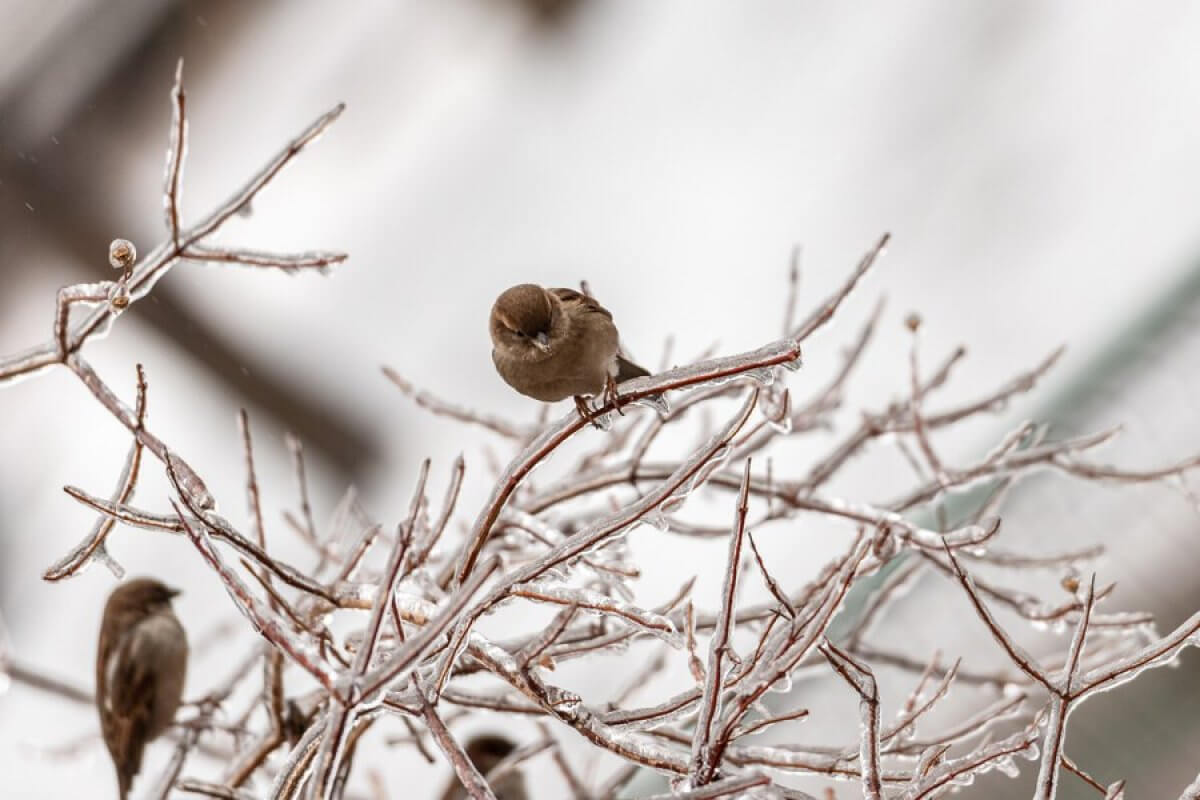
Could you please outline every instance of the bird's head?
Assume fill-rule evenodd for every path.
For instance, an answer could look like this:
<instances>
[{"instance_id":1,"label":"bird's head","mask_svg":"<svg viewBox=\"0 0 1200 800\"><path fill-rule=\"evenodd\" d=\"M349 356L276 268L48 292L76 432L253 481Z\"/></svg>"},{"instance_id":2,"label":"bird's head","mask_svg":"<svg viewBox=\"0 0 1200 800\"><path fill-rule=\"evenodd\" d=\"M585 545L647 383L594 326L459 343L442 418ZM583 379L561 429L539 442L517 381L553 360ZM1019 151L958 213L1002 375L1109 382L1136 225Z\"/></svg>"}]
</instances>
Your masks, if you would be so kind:
<instances>
[{"instance_id":1,"label":"bird's head","mask_svg":"<svg viewBox=\"0 0 1200 800\"><path fill-rule=\"evenodd\" d=\"M112 592L108 601L108 607L117 613L140 615L148 615L169 608L171 600L180 594L180 590L172 588L153 578L136 578L122 583Z\"/></svg>"},{"instance_id":2,"label":"bird's head","mask_svg":"<svg viewBox=\"0 0 1200 800\"><path fill-rule=\"evenodd\" d=\"M550 351L556 330L561 326L562 311L559 302L551 294L541 287L533 284L520 284L507 290L500 295L493 306L490 319L490 331L494 345L522 358L533 359L542 357Z\"/></svg>"}]
</instances>

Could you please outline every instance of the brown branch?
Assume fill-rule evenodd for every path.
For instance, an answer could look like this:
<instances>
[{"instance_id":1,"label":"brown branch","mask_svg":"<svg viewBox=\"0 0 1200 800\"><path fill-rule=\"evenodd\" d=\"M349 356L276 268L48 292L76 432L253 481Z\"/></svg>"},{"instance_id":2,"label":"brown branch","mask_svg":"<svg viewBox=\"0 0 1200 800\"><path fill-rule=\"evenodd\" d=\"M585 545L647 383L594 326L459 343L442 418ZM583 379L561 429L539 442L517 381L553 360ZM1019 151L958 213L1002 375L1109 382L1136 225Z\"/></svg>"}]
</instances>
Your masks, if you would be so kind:
<instances>
[{"instance_id":1,"label":"brown branch","mask_svg":"<svg viewBox=\"0 0 1200 800\"><path fill-rule=\"evenodd\" d=\"M882 800L882 785L880 775L880 714L878 689L874 676L867 666L857 661L847 653L839 649L826 639L820 646L820 650L832 667L860 697L860 713L862 729L860 757L864 800Z\"/></svg>"},{"instance_id":2,"label":"brown branch","mask_svg":"<svg viewBox=\"0 0 1200 800\"><path fill-rule=\"evenodd\" d=\"M426 723L435 741L453 768L456 775L472 800L497 800L487 782L463 749L452 736L428 699L424 697L422 712Z\"/></svg>"},{"instance_id":3,"label":"brown branch","mask_svg":"<svg viewBox=\"0 0 1200 800\"><path fill-rule=\"evenodd\" d=\"M812 313L794 330L792 337L797 341L804 341L813 333L827 323L865 275L884 252L890 240L890 233L885 233L869 251L864 255L855 269L847 280L837 291Z\"/></svg>"},{"instance_id":4,"label":"brown branch","mask_svg":"<svg viewBox=\"0 0 1200 800\"><path fill-rule=\"evenodd\" d=\"M186 95L183 86L183 60L181 57L177 63L173 87L171 92L172 104L172 121L165 176L164 205L167 231L176 250L180 250L181 228L179 202L181 177L185 158L187 143Z\"/></svg>"},{"instance_id":5,"label":"brown branch","mask_svg":"<svg viewBox=\"0 0 1200 800\"><path fill-rule=\"evenodd\" d=\"M713 738L720 711L720 695L724 678L724 663L729 656L730 637L734 627L735 608L748 509L748 496L752 461L747 459L744 465L742 483L737 499L719 611L709 648L704 687L691 748L692 758L689 772L693 786L704 786L715 779L726 742Z\"/></svg>"},{"instance_id":6,"label":"brown branch","mask_svg":"<svg viewBox=\"0 0 1200 800\"><path fill-rule=\"evenodd\" d=\"M384 375L415 403L435 415L442 416L467 424L482 427L502 437L518 441L526 441L532 430L491 415L478 413L445 401L430 393L415 386L392 367L385 366L381 368Z\"/></svg>"},{"instance_id":7,"label":"brown branch","mask_svg":"<svg viewBox=\"0 0 1200 800\"><path fill-rule=\"evenodd\" d=\"M795 365L800 357L799 345L793 340L783 340L765 347L736 356L715 359L626 382L622 389L623 403L668 391L731 378L753 371L781 365ZM457 574L457 579L460 583L470 572L491 532L492 528L508 500L530 471L569 438L588 424L575 413L570 413L556 424L548 428L534 440L512 461L495 487L485 507L480 513L473 528ZM595 410L596 415L602 415L612 410L610 402Z\"/></svg>"},{"instance_id":8,"label":"brown branch","mask_svg":"<svg viewBox=\"0 0 1200 800\"><path fill-rule=\"evenodd\" d=\"M108 555L105 542L116 521L111 515L104 514L95 524L90 534L69 553L46 570L43 574L43 579L52 582L75 576L94 559L103 562L118 579L123 578L124 570ZM139 474L143 445L135 435L111 503L120 506L132 500ZM147 396L147 386L142 364L136 366L137 378L137 399L135 407L135 427L139 430L144 430Z\"/></svg>"},{"instance_id":9,"label":"brown branch","mask_svg":"<svg viewBox=\"0 0 1200 800\"><path fill-rule=\"evenodd\" d=\"M1028 676L1051 692L1057 694L1058 689L1032 656L1013 640L1009 634L1001 627L979 597L972 580L962 568L950 548L946 546L945 551L960 583L967 594L978 615L992 634L993 638L1000 644L1015 665Z\"/></svg>"},{"instance_id":10,"label":"brown branch","mask_svg":"<svg viewBox=\"0 0 1200 800\"><path fill-rule=\"evenodd\" d=\"M702 787L652 796L646 800L714 800L725 797L740 796L744 792L757 787L769 785L771 781L767 775L748 775L731 777L714 782Z\"/></svg>"},{"instance_id":11,"label":"brown branch","mask_svg":"<svg viewBox=\"0 0 1200 800\"><path fill-rule=\"evenodd\" d=\"M321 251L310 251L292 254L276 253L241 248L237 249L211 248L198 245L193 245L180 253L180 258L203 263L213 263L278 269L286 273L294 273L309 270L324 274L330 267L346 262L348 255L344 253Z\"/></svg>"}]
</instances>

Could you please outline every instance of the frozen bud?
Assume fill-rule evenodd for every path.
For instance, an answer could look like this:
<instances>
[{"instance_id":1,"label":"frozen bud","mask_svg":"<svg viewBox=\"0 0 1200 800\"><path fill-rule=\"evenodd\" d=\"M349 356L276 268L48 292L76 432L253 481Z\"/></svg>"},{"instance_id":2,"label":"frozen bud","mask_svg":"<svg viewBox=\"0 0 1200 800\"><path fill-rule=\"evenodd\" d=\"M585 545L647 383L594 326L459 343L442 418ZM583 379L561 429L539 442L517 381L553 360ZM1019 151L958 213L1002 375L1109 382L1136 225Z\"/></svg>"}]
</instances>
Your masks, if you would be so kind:
<instances>
[{"instance_id":1,"label":"frozen bud","mask_svg":"<svg viewBox=\"0 0 1200 800\"><path fill-rule=\"evenodd\" d=\"M904 323L909 330L915 333L920 328L922 321L921 316L915 312L910 312L905 318Z\"/></svg>"},{"instance_id":2,"label":"frozen bud","mask_svg":"<svg viewBox=\"0 0 1200 800\"><path fill-rule=\"evenodd\" d=\"M114 284L109 293L109 304L115 311L122 311L130 304L131 296L125 283L123 280Z\"/></svg>"},{"instance_id":3,"label":"frozen bud","mask_svg":"<svg viewBox=\"0 0 1200 800\"><path fill-rule=\"evenodd\" d=\"M1080 584L1078 578L1072 575L1063 576L1061 583L1062 588L1069 593L1074 594L1078 591Z\"/></svg>"},{"instance_id":4,"label":"frozen bud","mask_svg":"<svg viewBox=\"0 0 1200 800\"><path fill-rule=\"evenodd\" d=\"M123 239L115 239L110 243L109 256L110 265L115 269L128 269L132 267L136 260L137 255L135 246L129 240Z\"/></svg>"},{"instance_id":5,"label":"frozen bud","mask_svg":"<svg viewBox=\"0 0 1200 800\"><path fill-rule=\"evenodd\" d=\"M896 554L898 550L898 546L890 525L883 523L877 527L872 542L872 550L875 556L882 562L890 561Z\"/></svg>"}]
</instances>

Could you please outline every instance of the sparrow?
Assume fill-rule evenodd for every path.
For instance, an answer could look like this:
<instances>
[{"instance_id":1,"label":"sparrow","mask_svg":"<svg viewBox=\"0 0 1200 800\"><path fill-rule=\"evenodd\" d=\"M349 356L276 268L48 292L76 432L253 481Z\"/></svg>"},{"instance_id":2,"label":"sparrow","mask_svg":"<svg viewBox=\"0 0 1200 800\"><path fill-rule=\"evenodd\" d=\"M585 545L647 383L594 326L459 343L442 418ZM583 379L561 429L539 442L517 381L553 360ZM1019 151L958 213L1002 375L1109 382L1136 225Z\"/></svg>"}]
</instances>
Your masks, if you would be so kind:
<instances>
[{"instance_id":1,"label":"sparrow","mask_svg":"<svg viewBox=\"0 0 1200 800\"><path fill-rule=\"evenodd\" d=\"M484 777L501 761L516 749L516 745L504 736L492 734L482 734L474 737L467 742L464 748L468 757ZM488 782L497 800L528 800L524 779L519 770L507 771L494 782ZM456 778L452 778L451 782L441 796L441 800L468 800L467 791Z\"/></svg>"},{"instance_id":2,"label":"sparrow","mask_svg":"<svg viewBox=\"0 0 1200 800\"><path fill-rule=\"evenodd\" d=\"M169 601L180 593L153 579L139 578L121 583L109 596L102 616L96 662L96 698L102 735L115 766L121 800L127 798L133 780L139 771L145 746L170 725L180 704L186 672L188 649L185 631L173 611Z\"/></svg>"},{"instance_id":3,"label":"sparrow","mask_svg":"<svg viewBox=\"0 0 1200 800\"><path fill-rule=\"evenodd\" d=\"M648 371L624 358L619 351L619 337L610 312L589 296L568 288L545 288L532 284L520 284L502 292L492 307L489 325L493 346L492 359L501 377L519 393L546 402L556 402L572 395L582 419L592 419L583 396L600 394L619 411L621 404L616 385L632 378L650 375Z\"/></svg>"}]
</instances>

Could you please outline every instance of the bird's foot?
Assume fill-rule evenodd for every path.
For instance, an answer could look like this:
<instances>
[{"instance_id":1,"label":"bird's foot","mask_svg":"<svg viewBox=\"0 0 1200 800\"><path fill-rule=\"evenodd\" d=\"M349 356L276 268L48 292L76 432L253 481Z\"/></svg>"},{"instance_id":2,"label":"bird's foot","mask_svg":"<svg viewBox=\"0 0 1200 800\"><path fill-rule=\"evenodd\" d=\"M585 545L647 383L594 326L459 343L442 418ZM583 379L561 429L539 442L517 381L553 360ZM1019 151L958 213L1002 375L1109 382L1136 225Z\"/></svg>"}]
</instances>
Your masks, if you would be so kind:
<instances>
[{"instance_id":1,"label":"bird's foot","mask_svg":"<svg viewBox=\"0 0 1200 800\"><path fill-rule=\"evenodd\" d=\"M603 429L596 420L595 415L589 408L587 402L583 396L575 394L574 398L576 409L581 419L586 423L590 423L599 429Z\"/></svg>"},{"instance_id":2,"label":"bird's foot","mask_svg":"<svg viewBox=\"0 0 1200 800\"><path fill-rule=\"evenodd\" d=\"M618 386L615 377L610 375L606 380L604 391L604 400L606 404L611 404L619 415L624 416L622 399L619 393Z\"/></svg>"}]
</instances>

